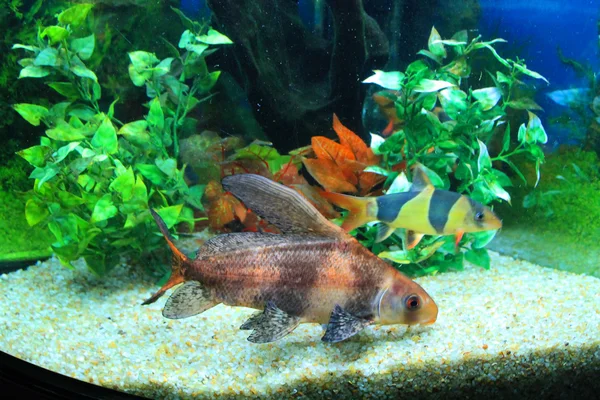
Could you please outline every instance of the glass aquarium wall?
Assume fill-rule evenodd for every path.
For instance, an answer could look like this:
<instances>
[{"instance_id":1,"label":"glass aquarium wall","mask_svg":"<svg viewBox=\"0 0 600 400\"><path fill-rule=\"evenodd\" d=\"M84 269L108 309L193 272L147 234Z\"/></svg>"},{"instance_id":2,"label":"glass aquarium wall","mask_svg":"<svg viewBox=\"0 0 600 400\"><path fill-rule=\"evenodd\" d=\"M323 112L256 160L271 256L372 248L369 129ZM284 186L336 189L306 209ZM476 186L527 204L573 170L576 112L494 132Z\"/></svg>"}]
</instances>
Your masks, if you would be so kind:
<instances>
[{"instance_id":1,"label":"glass aquarium wall","mask_svg":"<svg viewBox=\"0 0 600 400\"><path fill-rule=\"evenodd\" d=\"M600 6L596 1L380 0L124 0L78 1L4 0L0 12L3 37L0 54L0 235L0 381L31 396L111 398L399 398L462 398L480 396L527 398L591 398L600 388L600 279Z\"/></svg>"}]
</instances>

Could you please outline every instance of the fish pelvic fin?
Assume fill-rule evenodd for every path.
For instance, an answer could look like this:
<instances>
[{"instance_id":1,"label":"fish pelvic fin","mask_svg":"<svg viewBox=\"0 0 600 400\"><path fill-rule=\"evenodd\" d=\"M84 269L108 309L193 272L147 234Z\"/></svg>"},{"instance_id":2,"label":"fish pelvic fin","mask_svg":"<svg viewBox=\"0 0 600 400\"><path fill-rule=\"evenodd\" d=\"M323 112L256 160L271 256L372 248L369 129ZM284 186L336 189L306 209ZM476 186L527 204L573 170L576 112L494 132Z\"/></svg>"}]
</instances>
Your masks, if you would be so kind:
<instances>
[{"instance_id":1,"label":"fish pelvic fin","mask_svg":"<svg viewBox=\"0 0 600 400\"><path fill-rule=\"evenodd\" d=\"M360 318L353 315L345 310L340 306L336 304L332 313L325 333L321 340L325 342L336 343L345 340L354 335L373 323L372 320Z\"/></svg>"},{"instance_id":2,"label":"fish pelvic fin","mask_svg":"<svg viewBox=\"0 0 600 400\"><path fill-rule=\"evenodd\" d=\"M141 304L145 305L153 303L157 300L169 289L185 281L183 274L187 264L191 262L187 256L186 256L174 245L172 236L170 234L166 225L160 216L154 210L150 209L150 212L158 226L172 252L172 268L171 275L167 282L154 294L148 299Z\"/></svg>"},{"instance_id":3,"label":"fish pelvic fin","mask_svg":"<svg viewBox=\"0 0 600 400\"><path fill-rule=\"evenodd\" d=\"M388 224L384 223L380 223L377 227L377 231L376 236L375 243L379 243L383 241L389 237L393 233L394 233L395 229Z\"/></svg>"},{"instance_id":4,"label":"fish pelvic fin","mask_svg":"<svg viewBox=\"0 0 600 400\"><path fill-rule=\"evenodd\" d=\"M375 198L367 197L358 197L331 192L322 192L321 196L328 200L335 205L349 211L349 213L342 225L342 229L348 232L352 230L376 219L376 205Z\"/></svg>"}]
</instances>

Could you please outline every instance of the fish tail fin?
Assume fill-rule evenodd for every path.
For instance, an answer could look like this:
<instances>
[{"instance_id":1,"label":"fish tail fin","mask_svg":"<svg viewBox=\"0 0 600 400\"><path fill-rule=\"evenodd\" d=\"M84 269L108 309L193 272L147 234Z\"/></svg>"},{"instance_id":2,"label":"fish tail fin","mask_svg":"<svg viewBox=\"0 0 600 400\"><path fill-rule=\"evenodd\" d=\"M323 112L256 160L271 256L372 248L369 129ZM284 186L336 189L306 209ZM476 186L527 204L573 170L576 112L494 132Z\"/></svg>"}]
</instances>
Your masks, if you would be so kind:
<instances>
[{"instance_id":1,"label":"fish tail fin","mask_svg":"<svg viewBox=\"0 0 600 400\"><path fill-rule=\"evenodd\" d=\"M376 219L371 213L373 198L367 197L358 197L331 192L322 192L321 196L328 200L335 205L349 211L348 215L342 224L342 228L347 232L352 230Z\"/></svg>"},{"instance_id":2,"label":"fish tail fin","mask_svg":"<svg viewBox=\"0 0 600 400\"><path fill-rule=\"evenodd\" d=\"M150 212L158 226L172 252L172 268L171 275L167 282L153 295L142 303L144 305L151 304L157 300L169 289L185 281L184 280L183 272L186 268L186 264L190 263L190 259L184 254L174 245L172 236L171 236L165 223L159 215L154 210L150 209Z\"/></svg>"}]
</instances>

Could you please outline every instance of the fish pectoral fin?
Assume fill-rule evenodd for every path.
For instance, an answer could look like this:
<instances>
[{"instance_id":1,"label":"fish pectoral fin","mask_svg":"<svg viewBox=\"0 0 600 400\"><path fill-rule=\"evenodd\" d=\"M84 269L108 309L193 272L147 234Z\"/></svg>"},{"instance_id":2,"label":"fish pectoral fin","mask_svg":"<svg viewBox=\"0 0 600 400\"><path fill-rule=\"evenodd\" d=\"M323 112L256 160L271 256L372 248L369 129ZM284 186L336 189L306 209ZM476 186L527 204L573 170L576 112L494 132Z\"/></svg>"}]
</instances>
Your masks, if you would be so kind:
<instances>
[{"instance_id":1,"label":"fish pectoral fin","mask_svg":"<svg viewBox=\"0 0 600 400\"><path fill-rule=\"evenodd\" d=\"M389 225L385 223L381 223L377 225L377 229L375 243L379 243L383 241L389 237L395 230L395 228L394 228Z\"/></svg>"},{"instance_id":2,"label":"fish pectoral fin","mask_svg":"<svg viewBox=\"0 0 600 400\"><path fill-rule=\"evenodd\" d=\"M239 328L242 329L254 329L253 333L246 340L255 343L266 343L275 341L282 338L293 331L297 327L300 322L301 317L292 316L277 307L272 301L267 301L264 312L254 315Z\"/></svg>"},{"instance_id":3,"label":"fish pectoral fin","mask_svg":"<svg viewBox=\"0 0 600 400\"><path fill-rule=\"evenodd\" d=\"M325 334L322 338L323 341L333 343L342 341L356 334L369 325L373 323L372 320L360 318L353 315L346 311L336 304L330 318Z\"/></svg>"},{"instance_id":4,"label":"fish pectoral fin","mask_svg":"<svg viewBox=\"0 0 600 400\"><path fill-rule=\"evenodd\" d=\"M198 281L188 281L176 289L174 293L170 296L165 305L162 314L165 318L174 319L178 319L185 318L199 314L211 308L216 304L212 298L210 291Z\"/></svg>"},{"instance_id":5,"label":"fish pectoral fin","mask_svg":"<svg viewBox=\"0 0 600 400\"><path fill-rule=\"evenodd\" d=\"M408 251L409 250L415 247L422 239L424 235L411 230L407 230L406 232L405 241Z\"/></svg>"}]
</instances>

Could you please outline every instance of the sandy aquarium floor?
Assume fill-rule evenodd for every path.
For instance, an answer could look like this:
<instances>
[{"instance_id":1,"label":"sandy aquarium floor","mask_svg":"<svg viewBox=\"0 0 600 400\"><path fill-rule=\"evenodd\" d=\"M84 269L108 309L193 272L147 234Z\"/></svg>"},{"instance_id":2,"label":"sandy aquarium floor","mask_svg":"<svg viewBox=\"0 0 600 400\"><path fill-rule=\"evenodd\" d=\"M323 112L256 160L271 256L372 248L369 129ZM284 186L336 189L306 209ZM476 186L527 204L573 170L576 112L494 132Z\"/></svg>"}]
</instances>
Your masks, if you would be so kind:
<instances>
[{"instance_id":1,"label":"sandy aquarium floor","mask_svg":"<svg viewBox=\"0 0 600 400\"><path fill-rule=\"evenodd\" d=\"M413 394L447 398L449 393L470 395L501 393L507 395L518 393L540 398L568 386L576 376L600 376L600 279L545 268L492 253L492 270L468 266L465 271L418 279L419 283L432 295L440 309L438 321L429 327L371 327L349 341L333 344L321 343L322 327L315 325L302 325L286 338L271 344L253 344L246 341L247 332L237 329L253 311L220 305L198 316L182 320L166 320L160 314L167 295L151 306L139 305L158 287L142 273L123 265L106 279L96 279L80 264L74 271L64 268L54 259L24 270L0 276L0 350L54 371L85 381L134 394L157 399L235 397L308 398L382 398ZM599 383L596 378L589 384L577 384L586 391Z\"/></svg>"}]
</instances>

